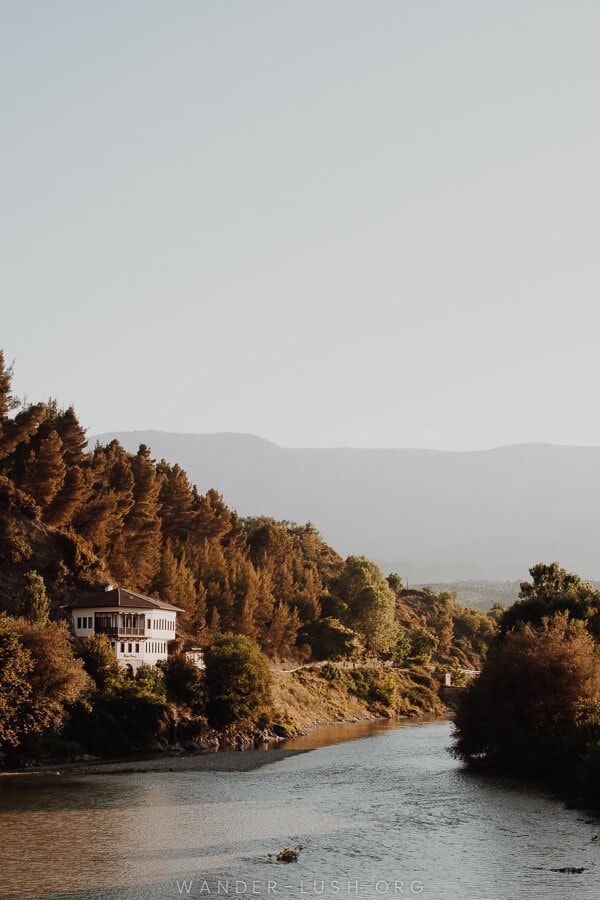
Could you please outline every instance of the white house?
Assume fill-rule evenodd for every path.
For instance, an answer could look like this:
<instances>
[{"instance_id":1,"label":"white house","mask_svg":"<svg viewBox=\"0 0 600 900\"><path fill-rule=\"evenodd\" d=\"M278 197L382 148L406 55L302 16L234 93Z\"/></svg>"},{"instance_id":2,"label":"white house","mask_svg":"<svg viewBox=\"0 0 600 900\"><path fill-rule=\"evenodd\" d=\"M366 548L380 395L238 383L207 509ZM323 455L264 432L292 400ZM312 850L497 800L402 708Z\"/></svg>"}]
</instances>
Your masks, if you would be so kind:
<instances>
[{"instance_id":1,"label":"white house","mask_svg":"<svg viewBox=\"0 0 600 900\"><path fill-rule=\"evenodd\" d=\"M120 665L127 669L133 674L142 664L151 665L167 658L169 643L175 640L177 612L183 612L181 608L128 590L107 586L104 591L80 599L64 607L69 611L74 635L82 639L94 633L106 634Z\"/></svg>"}]
</instances>

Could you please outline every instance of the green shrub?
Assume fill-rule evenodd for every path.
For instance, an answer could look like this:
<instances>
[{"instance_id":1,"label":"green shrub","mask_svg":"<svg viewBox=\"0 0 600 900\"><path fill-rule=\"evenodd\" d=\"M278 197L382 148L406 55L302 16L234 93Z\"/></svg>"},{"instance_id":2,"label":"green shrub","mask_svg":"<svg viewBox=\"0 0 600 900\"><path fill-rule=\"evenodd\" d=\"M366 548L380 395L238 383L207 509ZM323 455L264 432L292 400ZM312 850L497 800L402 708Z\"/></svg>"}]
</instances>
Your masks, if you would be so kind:
<instances>
[{"instance_id":1,"label":"green shrub","mask_svg":"<svg viewBox=\"0 0 600 900\"><path fill-rule=\"evenodd\" d=\"M217 637L205 651L205 662L206 712L210 723L217 728L237 722L253 722L270 715L271 705L270 674L268 661L256 643L248 637L230 632Z\"/></svg>"},{"instance_id":2,"label":"green shrub","mask_svg":"<svg viewBox=\"0 0 600 900\"><path fill-rule=\"evenodd\" d=\"M163 674L167 697L171 702L184 704L196 712L204 711L206 701L203 672L190 660L183 654L177 653L158 663L159 668Z\"/></svg>"}]
</instances>

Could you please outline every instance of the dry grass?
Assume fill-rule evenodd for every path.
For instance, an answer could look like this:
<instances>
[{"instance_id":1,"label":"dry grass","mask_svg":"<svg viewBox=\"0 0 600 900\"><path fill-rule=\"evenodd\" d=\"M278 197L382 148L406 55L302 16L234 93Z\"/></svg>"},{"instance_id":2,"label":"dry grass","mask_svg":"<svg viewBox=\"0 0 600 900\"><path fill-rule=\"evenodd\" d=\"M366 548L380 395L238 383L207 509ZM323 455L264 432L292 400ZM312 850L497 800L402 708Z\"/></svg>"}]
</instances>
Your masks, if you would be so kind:
<instances>
[{"instance_id":1,"label":"dry grass","mask_svg":"<svg viewBox=\"0 0 600 900\"><path fill-rule=\"evenodd\" d=\"M340 686L327 681L316 671L304 669L293 673L278 672L273 674L273 692L275 719L297 731L306 731L316 726L336 722L358 719L375 718L379 715L370 710L368 704L349 693Z\"/></svg>"},{"instance_id":2,"label":"dry grass","mask_svg":"<svg viewBox=\"0 0 600 900\"><path fill-rule=\"evenodd\" d=\"M296 732L305 732L319 725L362 719L377 718L387 714L417 715L425 713L439 714L443 712L443 705L438 696L433 682L425 672L428 685L414 683L409 674L386 669L386 678L392 678L397 684L396 708L387 710L379 703L371 703L356 696L342 684L323 678L320 670L302 669L295 672L283 672L273 673L274 720Z\"/></svg>"}]
</instances>

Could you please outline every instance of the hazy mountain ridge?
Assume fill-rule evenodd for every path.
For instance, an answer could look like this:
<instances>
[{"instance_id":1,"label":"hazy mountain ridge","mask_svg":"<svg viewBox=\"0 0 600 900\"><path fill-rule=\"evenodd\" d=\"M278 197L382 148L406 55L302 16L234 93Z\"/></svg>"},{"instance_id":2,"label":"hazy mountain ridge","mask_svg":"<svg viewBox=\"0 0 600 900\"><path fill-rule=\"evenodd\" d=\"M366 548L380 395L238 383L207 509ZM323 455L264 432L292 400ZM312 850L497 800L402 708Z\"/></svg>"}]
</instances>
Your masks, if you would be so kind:
<instances>
[{"instance_id":1,"label":"hazy mountain ridge","mask_svg":"<svg viewBox=\"0 0 600 900\"><path fill-rule=\"evenodd\" d=\"M484 451L455 452L430 450L312 449L286 449L258 437L244 434L179 434L155 431L105 433L90 439L104 443L116 438L131 453L142 443L149 445L153 457L180 464L202 493L214 486L241 515L264 515L301 522L312 521L329 543L344 556L351 553L363 554L414 583L442 583L469 580L514 581L526 579L528 567L541 560L555 560L589 580L600 576L597 547L600 534L600 447L574 447L539 444L515 445Z\"/></svg>"}]
</instances>

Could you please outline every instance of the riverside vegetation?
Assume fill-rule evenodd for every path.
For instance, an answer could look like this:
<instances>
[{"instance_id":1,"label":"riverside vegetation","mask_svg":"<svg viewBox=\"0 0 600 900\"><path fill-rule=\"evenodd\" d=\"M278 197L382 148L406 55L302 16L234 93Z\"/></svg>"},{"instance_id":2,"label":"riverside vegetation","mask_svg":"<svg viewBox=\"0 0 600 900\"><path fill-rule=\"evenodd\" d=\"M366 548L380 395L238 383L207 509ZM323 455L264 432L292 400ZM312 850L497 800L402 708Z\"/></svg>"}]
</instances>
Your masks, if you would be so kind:
<instances>
[{"instance_id":1,"label":"riverside vegetation","mask_svg":"<svg viewBox=\"0 0 600 900\"><path fill-rule=\"evenodd\" d=\"M458 605L452 593L405 589L395 573L385 577L374 563L357 555L344 560L324 542L310 522L302 525L261 516L240 518L214 489L201 496L180 467L152 459L147 446L130 455L116 441L90 449L73 408L59 409L55 402L22 403L11 394L12 372L0 352L0 750L7 764L48 757L122 754L170 746L209 747L234 746L303 730L317 723L372 716L442 711L436 673L480 668L496 629L497 609L493 615ZM134 680L123 677L103 635L74 643L61 609L81 592L100 588L108 582L163 599L184 609L170 656L159 668L141 668ZM189 646L205 647L206 671L201 673L182 653Z\"/></svg>"},{"instance_id":2,"label":"riverside vegetation","mask_svg":"<svg viewBox=\"0 0 600 900\"><path fill-rule=\"evenodd\" d=\"M105 756L184 746L191 749L243 746L308 729L316 724L365 717L442 711L436 673L450 671L458 683L464 669L481 669L481 676L464 691L456 713L455 754L470 766L499 768L550 781L591 805L600 806L600 591L554 564L533 566L531 582L522 582L519 601L506 610L496 604L489 614L459 605L451 591L406 590L397 574L384 575L370 560L354 556L344 560L322 540L314 527L263 517L240 518L214 489L201 496L180 467L151 459L147 446L130 455L116 442L90 450L74 409L60 410L55 403L22 404L11 393L11 371L0 352L0 754L5 765L86 754ZM141 667L135 679L124 678L104 635L75 643L62 614L62 606L87 590L100 589L108 581L163 599L184 608L169 658L157 668ZM181 651L197 645L205 647L206 671L200 672Z\"/></svg>"},{"instance_id":3,"label":"riverside vegetation","mask_svg":"<svg viewBox=\"0 0 600 900\"><path fill-rule=\"evenodd\" d=\"M531 581L521 583L520 600L499 615L499 630L492 642L480 675L464 693L456 711L454 754L473 768L506 771L537 780L541 779L576 802L600 809L600 591L555 563L539 564L530 569Z\"/></svg>"}]
</instances>

